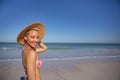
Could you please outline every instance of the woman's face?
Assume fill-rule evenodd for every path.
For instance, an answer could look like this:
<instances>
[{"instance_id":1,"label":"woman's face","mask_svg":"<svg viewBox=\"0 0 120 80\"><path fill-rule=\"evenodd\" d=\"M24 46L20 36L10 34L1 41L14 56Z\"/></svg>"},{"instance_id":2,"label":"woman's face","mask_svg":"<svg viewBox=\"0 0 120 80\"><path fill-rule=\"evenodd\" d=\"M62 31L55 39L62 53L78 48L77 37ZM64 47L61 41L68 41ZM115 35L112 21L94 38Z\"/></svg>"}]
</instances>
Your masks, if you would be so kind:
<instances>
[{"instance_id":1,"label":"woman's face","mask_svg":"<svg viewBox=\"0 0 120 80\"><path fill-rule=\"evenodd\" d=\"M39 33L35 30L31 30L27 33L29 34L25 36L24 39L26 40L27 44L28 44L32 47L36 47L37 43L38 45L39 39Z\"/></svg>"}]
</instances>

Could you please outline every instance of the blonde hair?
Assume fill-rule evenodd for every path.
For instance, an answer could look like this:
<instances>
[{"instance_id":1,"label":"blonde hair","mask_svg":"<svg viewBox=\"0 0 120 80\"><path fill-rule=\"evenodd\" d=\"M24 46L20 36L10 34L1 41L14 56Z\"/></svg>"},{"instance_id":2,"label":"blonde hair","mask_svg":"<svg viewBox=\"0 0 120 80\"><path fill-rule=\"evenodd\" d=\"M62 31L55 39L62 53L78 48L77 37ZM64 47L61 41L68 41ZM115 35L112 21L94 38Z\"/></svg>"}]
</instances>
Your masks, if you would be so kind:
<instances>
[{"instance_id":1,"label":"blonde hair","mask_svg":"<svg viewBox=\"0 0 120 80\"><path fill-rule=\"evenodd\" d=\"M39 34L39 29L35 27L36 28L32 28L26 31L24 35L25 36L29 34L29 31L34 30L38 32Z\"/></svg>"}]
</instances>

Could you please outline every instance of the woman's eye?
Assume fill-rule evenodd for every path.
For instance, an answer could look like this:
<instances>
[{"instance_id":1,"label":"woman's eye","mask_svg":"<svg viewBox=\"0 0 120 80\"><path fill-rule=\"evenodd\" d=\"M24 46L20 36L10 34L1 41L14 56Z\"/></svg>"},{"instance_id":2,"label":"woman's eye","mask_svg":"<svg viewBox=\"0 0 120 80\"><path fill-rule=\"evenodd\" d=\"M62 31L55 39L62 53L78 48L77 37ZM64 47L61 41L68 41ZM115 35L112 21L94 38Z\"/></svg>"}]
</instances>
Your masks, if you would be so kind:
<instances>
[{"instance_id":1,"label":"woman's eye","mask_svg":"<svg viewBox=\"0 0 120 80\"><path fill-rule=\"evenodd\" d=\"M31 36L32 39L34 39L34 36Z\"/></svg>"},{"instance_id":2,"label":"woman's eye","mask_svg":"<svg viewBox=\"0 0 120 80\"><path fill-rule=\"evenodd\" d=\"M36 38L39 39L39 36Z\"/></svg>"},{"instance_id":3,"label":"woman's eye","mask_svg":"<svg viewBox=\"0 0 120 80\"><path fill-rule=\"evenodd\" d=\"M30 36L30 38L35 39L35 38L39 39L39 36L35 37L36 36Z\"/></svg>"}]
</instances>

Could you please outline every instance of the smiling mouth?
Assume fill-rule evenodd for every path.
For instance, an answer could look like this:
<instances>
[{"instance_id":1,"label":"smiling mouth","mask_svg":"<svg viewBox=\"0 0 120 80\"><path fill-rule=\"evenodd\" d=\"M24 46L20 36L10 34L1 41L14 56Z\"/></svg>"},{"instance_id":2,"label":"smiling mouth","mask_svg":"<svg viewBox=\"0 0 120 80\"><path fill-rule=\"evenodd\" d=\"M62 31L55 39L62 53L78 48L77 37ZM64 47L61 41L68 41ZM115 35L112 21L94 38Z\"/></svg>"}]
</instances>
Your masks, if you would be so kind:
<instances>
[{"instance_id":1,"label":"smiling mouth","mask_svg":"<svg viewBox=\"0 0 120 80\"><path fill-rule=\"evenodd\" d=\"M38 45L36 44L38 43L33 43L34 46Z\"/></svg>"}]
</instances>

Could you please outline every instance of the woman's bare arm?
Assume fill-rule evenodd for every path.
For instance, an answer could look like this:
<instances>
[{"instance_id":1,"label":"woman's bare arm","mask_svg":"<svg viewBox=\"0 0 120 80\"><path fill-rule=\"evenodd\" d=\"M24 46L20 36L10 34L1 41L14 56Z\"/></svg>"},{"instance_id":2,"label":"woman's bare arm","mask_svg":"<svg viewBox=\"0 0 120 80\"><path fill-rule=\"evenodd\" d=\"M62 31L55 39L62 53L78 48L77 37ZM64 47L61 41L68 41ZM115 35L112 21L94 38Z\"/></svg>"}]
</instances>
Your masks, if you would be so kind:
<instances>
[{"instance_id":1,"label":"woman's bare arm","mask_svg":"<svg viewBox=\"0 0 120 80\"><path fill-rule=\"evenodd\" d=\"M34 51L30 52L27 56L27 74L28 80L36 80L36 53Z\"/></svg>"},{"instance_id":2,"label":"woman's bare arm","mask_svg":"<svg viewBox=\"0 0 120 80\"><path fill-rule=\"evenodd\" d=\"M39 47L39 48L36 49L37 54L38 53L43 52L47 50L47 46L42 42L40 42L38 43Z\"/></svg>"}]
</instances>

